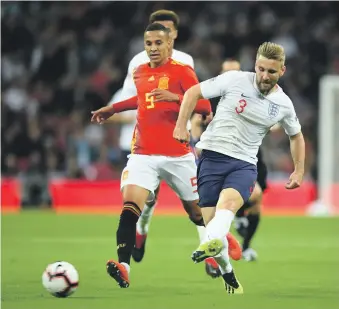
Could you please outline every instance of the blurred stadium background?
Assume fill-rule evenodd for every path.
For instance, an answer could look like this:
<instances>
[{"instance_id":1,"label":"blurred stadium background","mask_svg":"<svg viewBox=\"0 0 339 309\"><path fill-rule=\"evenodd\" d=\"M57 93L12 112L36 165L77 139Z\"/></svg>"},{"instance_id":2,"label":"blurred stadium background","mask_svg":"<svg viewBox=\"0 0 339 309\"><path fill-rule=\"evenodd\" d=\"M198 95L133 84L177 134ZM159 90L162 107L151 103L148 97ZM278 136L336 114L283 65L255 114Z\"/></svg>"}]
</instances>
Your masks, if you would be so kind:
<instances>
[{"instance_id":1,"label":"blurred stadium background","mask_svg":"<svg viewBox=\"0 0 339 309\"><path fill-rule=\"evenodd\" d=\"M332 190L331 202L335 213L339 208L339 198L335 183L339 184L339 172L335 162L339 162L339 136L334 133L326 145L335 145L329 149L320 148L320 134L325 136L338 130L339 119L338 84L333 85L333 112L329 114L321 99L320 82L325 75L339 75L339 2L179 2L174 1L162 2L55 2L1 2L1 4L1 195L2 212L22 213L2 216L3 270L3 308L35 308L41 306L57 307L57 303L39 303L32 295L40 288L36 282L44 265L58 258L73 260L80 271L90 264L84 277L91 281L97 272L104 272L104 262L114 251L114 229L118 219L113 215L120 211L119 177L125 161L124 137L121 124L98 126L90 123L90 111L106 105L122 86L129 62L134 55L143 50L143 30L147 24L149 14L158 9L173 9L180 17L179 35L174 47L193 56L198 77L201 81L218 74L223 60L234 57L240 61L243 70L253 70L256 48L264 41L269 40L284 45L287 61L287 71L280 84L292 99L306 139L307 155L305 181L302 188L289 193L282 187L293 169L288 138L283 131L274 132L265 138L263 146L264 159L268 165L270 186L264 198L264 215L298 215L328 213L317 201L321 154L328 169L333 171L329 184ZM265 219L255 241L260 253L269 258L254 270L252 266L241 266L240 275L271 279L270 273L278 268L283 279L275 287L285 295L279 303L265 298L266 289L253 279L248 285L255 286L260 296L251 300L263 308L284 308L283 302L292 308L339 308L334 296L338 294L338 280L328 278L338 271L338 247L338 221L334 218L323 219L274 217ZM298 255L288 254L295 262L293 271L305 267L301 282L296 279L293 289L305 288L300 297L289 292L290 279L285 276L290 271L277 256L286 254L296 233L304 233L313 237L308 240L300 235L293 249L299 248ZM161 190L157 214L182 214L181 207L175 195L164 185ZM190 237L185 243L187 249L176 263L185 263L196 241L192 227L182 218L167 219L175 225L185 226ZM158 255L155 245L165 252L162 236L171 244L175 241L161 230L167 220L159 215L158 223L154 218L154 230L160 229L149 249ZM169 292L179 296L178 303L171 303L170 307L188 303L186 307L203 308L205 298L197 298L194 306L189 301L190 291L179 293L187 287L180 286L177 291L163 285ZM22 248L32 264L31 271L25 269L28 279L20 285L19 260ZM309 275L313 262L320 266L319 259L330 255L324 274L316 279ZM159 278L145 275L152 272L152 258L143 271L135 275L137 280L146 280L146 286L153 286ZM44 211L51 208L59 212L102 213L96 217L59 215ZM111 289L104 275L105 283L93 288L98 298L107 296ZM319 298L313 298L320 282L329 282L331 288L325 287L326 304ZM120 308L135 308L139 303L120 299L118 291L114 294ZM93 266L90 261L96 260L95 251L78 247L84 244L91 247L94 243L102 264ZM290 235L281 236L275 227L281 229L288 224ZM203 289L213 294L211 286L200 283L195 289ZM71 302L64 308L85 308L82 304ZM182 266L181 273L187 267L195 275L196 270L188 261L188 266ZM147 307L147 296L139 307ZM252 308L243 300L241 308ZM177 285L174 276L167 284ZM159 297L169 297L158 289ZM91 232L85 229L93 224ZM270 252L272 244L276 255ZM320 110L324 110L321 122ZM200 280L207 280L202 274Z\"/></svg>"}]
</instances>

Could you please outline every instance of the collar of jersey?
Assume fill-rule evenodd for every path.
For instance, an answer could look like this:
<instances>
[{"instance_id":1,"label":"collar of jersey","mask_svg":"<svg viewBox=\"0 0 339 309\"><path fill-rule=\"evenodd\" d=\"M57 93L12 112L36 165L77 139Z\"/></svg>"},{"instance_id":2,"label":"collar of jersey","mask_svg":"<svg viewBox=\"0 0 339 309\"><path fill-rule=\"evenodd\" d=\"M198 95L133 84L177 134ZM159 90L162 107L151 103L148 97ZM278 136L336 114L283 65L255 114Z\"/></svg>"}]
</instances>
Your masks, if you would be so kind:
<instances>
[{"instance_id":1,"label":"collar of jersey","mask_svg":"<svg viewBox=\"0 0 339 309\"><path fill-rule=\"evenodd\" d=\"M256 83L256 74L254 74L253 83L253 85L255 89L258 93L258 94L264 98L268 98L269 96L274 95L274 94L279 92L281 89L281 87L277 84L276 83L277 89L278 90L271 92L267 95L262 94L258 88L257 84Z\"/></svg>"},{"instance_id":2,"label":"collar of jersey","mask_svg":"<svg viewBox=\"0 0 339 309\"><path fill-rule=\"evenodd\" d=\"M149 69L154 71L159 70L161 70L170 63L173 59L170 57L169 57L167 62L164 64L155 68L151 68L149 64L151 63L149 61L148 63L148 67Z\"/></svg>"}]
</instances>

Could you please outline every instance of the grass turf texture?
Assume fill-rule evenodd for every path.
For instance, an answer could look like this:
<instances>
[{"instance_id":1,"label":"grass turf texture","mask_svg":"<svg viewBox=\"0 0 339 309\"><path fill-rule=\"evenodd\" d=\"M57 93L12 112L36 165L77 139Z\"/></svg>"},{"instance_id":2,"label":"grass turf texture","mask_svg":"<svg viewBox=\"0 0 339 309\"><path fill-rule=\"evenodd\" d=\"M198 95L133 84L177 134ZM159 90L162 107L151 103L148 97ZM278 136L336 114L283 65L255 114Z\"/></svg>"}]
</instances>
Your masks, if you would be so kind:
<instances>
[{"instance_id":1,"label":"grass turf texture","mask_svg":"<svg viewBox=\"0 0 339 309\"><path fill-rule=\"evenodd\" d=\"M197 245L197 235L195 227L184 217L171 217L157 216L153 218L144 261L140 264L132 263L131 286L127 289L120 289L115 282L106 274L105 264L108 259L116 257L115 234L118 222L118 216L68 215L57 215L51 212L30 211L15 215L2 215L2 287L1 304L3 309L25 309L42 308L57 309L117 308L121 309L198 308L226 308L249 309L295 308L302 309L339 308L339 218L264 217L253 245L259 254L259 261L253 263L233 262L238 278L242 282L245 292L243 296L229 295L224 291L221 279L211 279L205 275L203 264L194 264L189 257ZM80 285L76 293L66 299L57 299L44 290L41 283L41 276L47 264L58 260L65 260L75 265L80 275Z\"/></svg>"}]
</instances>

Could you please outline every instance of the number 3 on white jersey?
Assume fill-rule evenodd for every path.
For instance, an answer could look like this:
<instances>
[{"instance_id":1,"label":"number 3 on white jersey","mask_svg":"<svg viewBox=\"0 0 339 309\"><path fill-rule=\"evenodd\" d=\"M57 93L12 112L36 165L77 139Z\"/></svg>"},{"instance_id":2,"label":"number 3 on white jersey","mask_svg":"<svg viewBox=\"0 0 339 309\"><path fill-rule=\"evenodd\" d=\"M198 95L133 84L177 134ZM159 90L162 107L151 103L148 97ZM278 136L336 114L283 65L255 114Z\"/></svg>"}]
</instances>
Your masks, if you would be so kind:
<instances>
[{"instance_id":1,"label":"number 3 on white jersey","mask_svg":"<svg viewBox=\"0 0 339 309\"><path fill-rule=\"evenodd\" d=\"M247 104L246 100L242 99L238 101L239 105L239 106L236 107L235 110L237 114L238 114L242 113L247 105Z\"/></svg>"}]
</instances>

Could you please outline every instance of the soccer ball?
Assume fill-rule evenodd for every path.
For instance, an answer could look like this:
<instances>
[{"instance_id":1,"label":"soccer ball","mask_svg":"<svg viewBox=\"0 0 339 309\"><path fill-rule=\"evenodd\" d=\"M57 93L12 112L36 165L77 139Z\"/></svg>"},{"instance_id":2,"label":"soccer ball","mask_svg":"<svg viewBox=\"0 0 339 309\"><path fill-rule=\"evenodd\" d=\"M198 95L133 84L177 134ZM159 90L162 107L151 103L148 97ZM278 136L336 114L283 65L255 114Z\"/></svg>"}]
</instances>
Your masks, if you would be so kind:
<instances>
[{"instance_id":1,"label":"soccer ball","mask_svg":"<svg viewBox=\"0 0 339 309\"><path fill-rule=\"evenodd\" d=\"M65 298L74 293L78 286L79 282L79 276L77 271L73 265L67 262L63 261L59 261L48 265L43 273L42 278L42 283L46 290L56 297Z\"/></svg>"}]
</instances>

